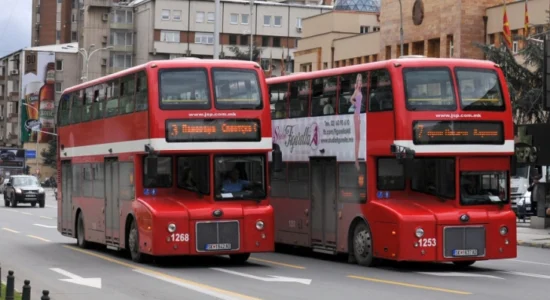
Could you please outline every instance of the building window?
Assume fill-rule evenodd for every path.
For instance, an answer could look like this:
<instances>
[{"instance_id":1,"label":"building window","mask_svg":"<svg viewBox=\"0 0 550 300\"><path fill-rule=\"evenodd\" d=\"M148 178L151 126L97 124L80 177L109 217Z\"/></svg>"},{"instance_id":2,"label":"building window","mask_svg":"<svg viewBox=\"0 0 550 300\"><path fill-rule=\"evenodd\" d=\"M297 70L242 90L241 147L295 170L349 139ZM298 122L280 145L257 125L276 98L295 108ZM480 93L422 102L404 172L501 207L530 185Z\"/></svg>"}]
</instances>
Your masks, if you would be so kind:
<instances>
[{"instance_id":1,"label":"building window","mask_svg":"<svg viewBox=\"0 0 550 300\"><path fill-rule=\"evenodd\" d=\"M270 37L264 36L262 38L262 47L269 47L270 45L269 46L270 42L269 44L270 40Z\"/></svg>"},{"instance_id":2,"label":"building window","mask_svg":"<svg viewBox=\"0 0 550 300\"><path fill-rule=\"evenodd\" d=\"M170 18L170 10L164 9L163 9L161 13L161 19L164 20L169 20Z\"/></svg>"},{"instance_id":3,"label":"building window","mask_svg":"<svg viewBox=\"0 0 550 300\"><path fill-rule=\"evenodd\" d=\"M230 14L230 23L233 24L238 24L238 20L239 16L238 14Z\"/></svg>"},{"instance_id":4,"label":"building window","mask_svg":"<svg viewBox=\"0 0 550 300\"><path fill-rule=\"evenodd\" d=\"M296 28L302 28L302 19L299 17L297 17L296 20Z\"/></svg>"},{"instance_id":5,"label":"building window","mask_svg":"<svg viewBox=\"0 0 550 300\"><path fill-rule=\"evenodd\" d=\"M173 13L173 21L181 21L182 11L183 10L174 10Z\"/></svg>"},{"instance_id":6,"label":"building window","mask_svg":"<svg viewBox=\"0 0 550 300\"><path fill-rule=\"evenodd\" d=\"M264 26L270 26L271 24L271 16L266 16L268 15L264 16Z\"/></svg>"},{"instance_id":7,"label":"building window","mask_svg":"<svg viewBox=\"0 0 550 300\"><path fill-rule=\"evenodd\" d=\"M162 30L161 33L160 41L164 42L179 43L180 43L180 32L178 31L166 31Z\"/></svg>"},{"instance_id":8,"label":"building window","mask_svg":"<svg viewBox=\"0 0 550 300\"><path fill-rule=\"evenodd\" d=\"M367 33L369 32L370 26L360 26L360 33L362 34Z\"/></svg>"},{"instance_id":9,"label":"building window","mask_svg":"<svg viewBox=\"0 0 550 300\"><path fill-rule=\"evenodd\" d=\"M196 12L196 16L195 19L196 23L203 23L204 21L205 13L201 11L197 11L199 12Z\"/></svg>"},{"instance_id":10,"label":"building window","mask_svg":"<svg viewBox=\"0 0 550 300\"><path fill-rule=\"evenodd\" d=\"M115 68L128 68L132 67L132 54L113 54L111 57L111 66Z\"/></svg>"},{"instance_id":11,"label":"building window","mask_svg":"<svg viewBox=\"0 0 550 300\"><path fill-rule=\"evenodd\" d=\"M133 45L133 36L132 32L122 31L111 31L111 45L116 46L129 46Z\"/></svg>"},{"instance_id":12,"label":"building window","mask_svg":"<svg viewBox=\"0 0 550 300\"><path fill-rule=\"evenodd\" d=\"M56 82L55 85L55 92L62 92L62 83L60 82Z\"/></svg>"},{"instance_id":13,"label":"building window","mask_svg":"<svg viewBox=\"0 0 550 300\"><path fill-rule=\"evenodd\" d=\"M129 10L116 10L114 14L114 23L130 24L133 23L133 12Z\"/></svg>"},{"instance_id":14,"label":"building window","mask_svg":"<svg viewBox=\"0 0 550 300\"><path fill-rule=\"evenodd\" d=\"M56 39L59 40L61 39L61 32L60 31L56 31Z\"/></svg>"},{"instance_id":15,"label":"building window","mask_svg":"<svg viewBox=\"0 0 550 300\"><path fill-rule=\"evenodd\" d=\"M249 24L249 14L242 14L241 17L241 24Z\"/></svg>"},{"instance_id":16,"label":"building window","mask_svg":"<svg viewBox=\"0 0 550 300\"><path fill-rule=\"evenodd\" d=\"M63 71L63 60L56 60L56 65L55 63L56 69L56 71Z\"/></svg>"},{"instance_id":17,"label":"building window","mask_svg":"<svg viewBox=\"0 0 550 300\"><path fill-rule=\"evenodd\" d=\"M63 1L64 0L57 0L57 3L61 4Z\"/></svg>"},{"instance_id":18,"label":"building window","mask_svg":"<svg viewBox=\"0 0 550 300\"><path fill-rule=\"evenodd\" d=\"M275 16L274 19L274 26L279 27L283 26L282 25L282 16Z\"/></svg>"},{"instance_id":19,"label":"building window","mask_svg":"<svg viewBox=\"0 0 550 300\"><path fill-rule=\"evenodd\" d=\"M213 44L214 40L214 36L213 33L203 33L197 32L195 35L195 43L198 44Z\"/></svg>"},{"instance_id":20,"label":"building window","mask_svg":"<svg viewBox=\"0 0 550 300\"><path fill-rule=\"evenodd\" d=\"M77 32L73 31L72 33L71 31L71 38L72 42L76 42L77 40Z\"/></svg>"},{"instance_id":21,"label":"building window","mask_svg":"<svg viewBox=\"0 0 550 300\"><path fill-rule=\"evenodd\" d=\"M213 23L215 20L215 16L214 12L208 12L207 17L207 22L209 23Z\"/></svg>"},{"instance_id":22,"label":"building window","mask_svg":"<svg viewBox=\"0 0 550 300\"><path fill-rule=\"evenodd\" d=\"M237 45L237 36L235 35L229 35L229 45Z\"/></svg>"},{"instance_id":23,"label":"building window","mask_svg":"<svg viewBox=\"0 0 550 300\"><path fill-rule=\"evenodd\" d=\"M281 38L279 37L273 37L272 47L281 47Z\"/></svg>"},{"instance_id":24,"label":"building window","mask_svg":"<svg viewBox=\"0 0 550 300\"><path fill-rule=\"evenodd\" d=\"M72 18L71 16L72 20L73 23L76 22L76 14L72 14Z\"/></svg>"},{"instance_id":25,"label":"building window","mask_svg":"<svg viewBox=\"0 0 550 300\"><path fill-rule=\"evenodd\" d=\"M240 40L240 45L249 45L249 36L247 35L241 35Z\"/></svg>"},{"instance_id":26,"label":"building window","mask_svg":"<svg viewBox=\"0 0 550 300\"><path fill-rule=\"evenodd\" d=\"M374 26L373 28L373 32L377 32L380 31L380 27L378 26Z\"/></svg>"}]
</instances>

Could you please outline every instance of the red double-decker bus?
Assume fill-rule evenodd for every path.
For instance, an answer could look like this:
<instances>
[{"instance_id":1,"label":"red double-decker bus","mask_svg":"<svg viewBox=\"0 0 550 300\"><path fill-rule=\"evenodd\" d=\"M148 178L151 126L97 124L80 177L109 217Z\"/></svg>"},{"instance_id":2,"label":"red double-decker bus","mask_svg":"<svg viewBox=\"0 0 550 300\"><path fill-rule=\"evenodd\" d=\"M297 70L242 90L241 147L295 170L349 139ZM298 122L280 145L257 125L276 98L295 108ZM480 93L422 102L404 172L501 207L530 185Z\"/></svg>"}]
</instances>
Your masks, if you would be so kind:
<instances>
[{"instance_id":1,"label":"red double-decker bus","mask_svg":"<svg viewBox=\"0 0 550 300\"><path fill-rule=\"evenodd\" d=\"M280 161L280 151L273 150L268 91L263 72L257 63L242 61L177 59L151 62L69 88L62 93L58 113L58 159L59 180L58 231L63 235L76 238L79 247L86 247L90 242L103 244L112 249L126 249L137 263L154 256L197 255L229 255L234 261L245 262L252 252L269 252L274 250L274 216L268 197L268 156Z\"/></svg>"},{"instance_id":2,"label":"red double-decker bus","mask_svg":"<svg viewBox=\"0 0 550 300\"><path fill-rule=\"evenodd\" d=\"M461 59L404 58L266 79L272 96L273 140L283 152L284 171L272 173L271 199L275 211L276 243L307 247L328 254L348 253L350 261L369 266L381 259L400 261L451 262L461 266L468 266L479 260L499 259L516 257L516 217L511 209L509 187L511 157L514 152L514 134L511 103L505 79L499 66L489 61Z\"/></svg>"}]
</instances>

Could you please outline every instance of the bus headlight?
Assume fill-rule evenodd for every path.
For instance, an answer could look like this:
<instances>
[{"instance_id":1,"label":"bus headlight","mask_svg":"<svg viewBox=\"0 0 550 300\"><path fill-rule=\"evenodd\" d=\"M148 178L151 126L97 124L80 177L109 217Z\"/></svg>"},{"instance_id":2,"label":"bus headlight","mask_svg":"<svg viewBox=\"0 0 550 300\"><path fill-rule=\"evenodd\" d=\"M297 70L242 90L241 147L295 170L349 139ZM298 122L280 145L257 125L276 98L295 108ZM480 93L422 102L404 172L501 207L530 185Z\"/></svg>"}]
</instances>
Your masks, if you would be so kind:
<instances>
[{"instance_id":1,"label":"bus headlight","mask_svg":"<svg viewBox=\"0 0 550 300\"><path fill-rule=\"evenodd\" d=\"M256 222L256 227L258 230L262 230L264 227L264 222L260 220Z\"/></svg>"},{"instance_id":2,"label":"bus headlight","mask_svg":"<svg viewBox=\"0 0 550 300\"><path fill-rule=\"evenodd\" d=\"M419 228L416 229L415 234L417 238L421 238L424 234L424 230L423 229L419 227Z\"/></svg>"},{"instance_id":3,"label":"bus headlight","mask_svg":"<svg viewBox=\"0 0 550 300\"><path fill-rule=\"evenodd\" d=\"M508 233L508 228L506 226L502 226L500 229L500 233L503 237L504 236Z\"/></svg>"},{"instance_id":4,"label":"bus headlight","mask_svg":"<svg viewBox=\"0 0 550 300\"><path fill-rule=\"evenodd\" d=\"M171 234L172 233L176 231L176 225L172 223L171 222L168 226L168 230Z\"/></svg>"}]
</instances>

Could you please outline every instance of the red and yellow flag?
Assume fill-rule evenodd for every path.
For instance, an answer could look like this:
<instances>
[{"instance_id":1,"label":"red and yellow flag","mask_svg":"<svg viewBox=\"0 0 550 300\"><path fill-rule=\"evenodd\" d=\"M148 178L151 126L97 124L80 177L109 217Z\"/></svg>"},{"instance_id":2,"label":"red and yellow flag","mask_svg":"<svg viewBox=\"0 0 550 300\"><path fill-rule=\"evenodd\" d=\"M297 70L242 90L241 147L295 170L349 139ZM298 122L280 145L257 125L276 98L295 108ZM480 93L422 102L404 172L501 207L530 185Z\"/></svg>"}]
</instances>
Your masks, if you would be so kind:
<instances>
[{"instance_id":1,"label":"red and yellow flag","mask_svg":"<svg viewBox=\"0 0 550 300\"><path fill-rule=\"evenodd\" d=\"M524 29L524 34L526 38L529 34L529 23L528 6L528 0L525 0L525 6Z\"/></svg>"},{"instance_id":2,"label":"red and yellow flag","mask_svg":"<svg viewBox=\"0 0 550 300\"><path fill-rule=\"evenodd\" d=\"M508 48L511 49L512 47L512 40L511 33L508 20L506 9L506 1L504 1L503 12L503 32L504 40Z\"/></svg>"}]
</instances>

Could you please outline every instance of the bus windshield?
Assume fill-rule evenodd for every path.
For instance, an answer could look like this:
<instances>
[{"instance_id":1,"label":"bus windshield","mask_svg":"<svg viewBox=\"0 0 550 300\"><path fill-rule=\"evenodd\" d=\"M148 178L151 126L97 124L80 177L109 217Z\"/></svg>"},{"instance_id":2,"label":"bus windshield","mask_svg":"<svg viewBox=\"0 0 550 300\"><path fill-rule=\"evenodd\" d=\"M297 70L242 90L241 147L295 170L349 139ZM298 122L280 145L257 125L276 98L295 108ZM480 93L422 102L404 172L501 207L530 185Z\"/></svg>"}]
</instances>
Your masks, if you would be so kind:
<instances>
[{"instance_id":1,"label":"bus windshield","mask_svg":"<svg viewBox=\"0 0 550 300\"><path fill-rule=\"evenodd\" d=\"M481 172L461 172L460 179L460 203L467 206L472 205L502 204L508 202L507 187L507 174L503 171L485 171Z\"/></svg>"},{"instance_id":2,"label":"bus windshield","mask_svg":"<svg viewBox=\"0 0 550 300\"><path fill-rule=\"evenodd\" d=\"M407 110L456 110L456 99L450 72L449 68L404 68L404 78Z\"/></svg>"},{"instance_id":3,"label":"bus windshield","mask_svg":"<svg viewBox=\"0 0 550 300\"><path fill-rule=\"evenodd\" d=\"M210 108L210 97L206 70L202 69L164 69L159 71L159 89L160 107L163 109L206 109Z\"/></svg>"},{"instance_id":4,"label":"bus windshield","mask_svg":"<svg viewBox=\"0 0 550 300\"><path fill-rule=\"evenodd\" d=\"M213 77L215 88L215 94L216 108L221 109L262 109L262 105L259 79L255 70L235 69L224 69L218 68L213 70Z\"/></svg>"},{"instance_id":5,"label":"bus windshield","mask_svg":"<svg viewBox=\"0 0 550 300\"><path fill-rule=\"evenodd\" d=\"M476 69L456 68L456 74L460 95L462 109L467 110L504 110L504 102L497 74L494 70L482 69Z\"/></svg>"},{"instance_id":6,"label":"bus windshield","mask_svg":"<svg viewBox=\"0 0 550 300\"><path fill-rule=\"evenodd\" d=\"M266 197L265 172L265 157L261 155L227 155L225 156L217 156L214 158L215 164L214 168L215 172L215 193L216 199L262 199Z\"/></svg>"}]
</instances>

